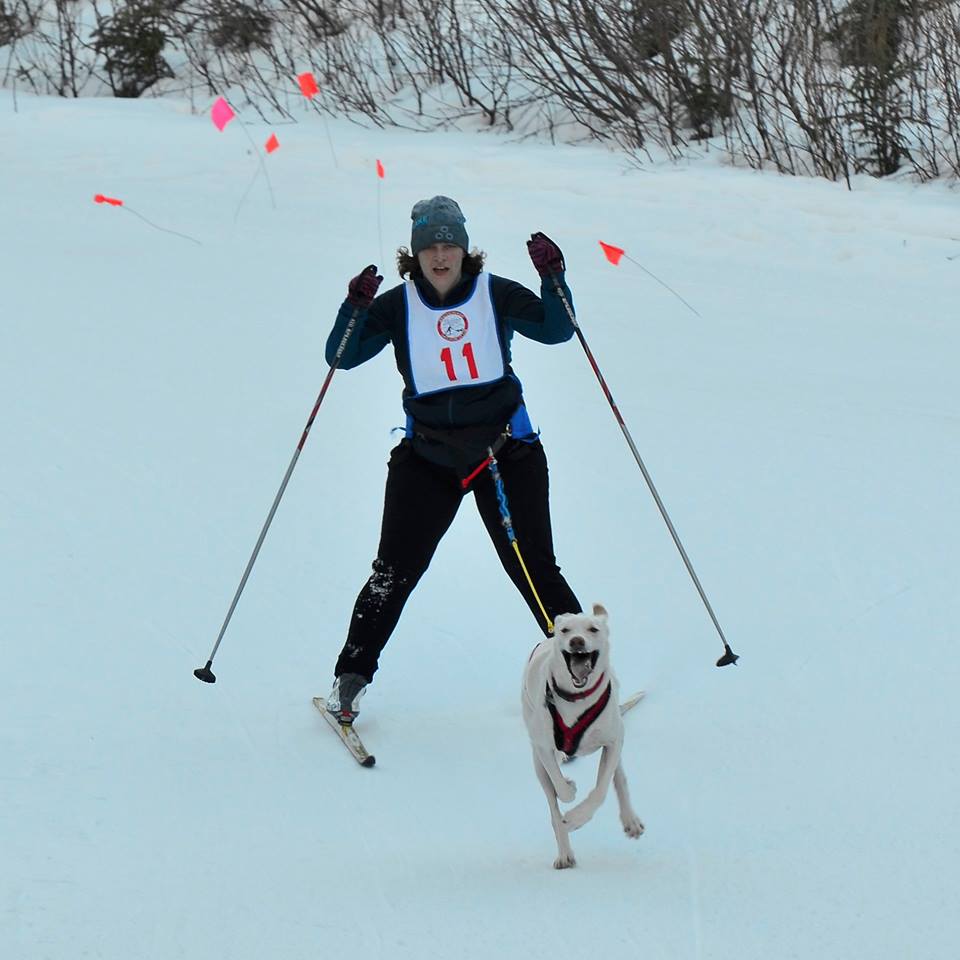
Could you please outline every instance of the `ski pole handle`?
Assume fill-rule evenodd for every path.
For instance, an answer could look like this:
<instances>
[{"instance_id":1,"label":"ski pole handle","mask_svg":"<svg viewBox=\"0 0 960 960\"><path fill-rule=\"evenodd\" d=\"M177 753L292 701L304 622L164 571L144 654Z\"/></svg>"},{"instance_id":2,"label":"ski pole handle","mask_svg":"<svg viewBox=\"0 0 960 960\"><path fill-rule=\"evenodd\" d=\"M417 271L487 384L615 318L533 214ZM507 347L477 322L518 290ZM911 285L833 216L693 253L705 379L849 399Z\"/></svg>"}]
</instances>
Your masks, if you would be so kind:
<instances>
[{"instance_id":1,"label":"ski pole handle","mask_svg":"<svg viewBox=\"0 0 960 960\"><path fill-rule=\"evenodd\" d=\"M297 447L297 454L301 451L306 442L309 433L315 420L334 373L338 367L348 342L356 325L361 307L355 306L337 349L334 360L328 371L315 404L307 422Z\"/></svg>"}]
</instances>

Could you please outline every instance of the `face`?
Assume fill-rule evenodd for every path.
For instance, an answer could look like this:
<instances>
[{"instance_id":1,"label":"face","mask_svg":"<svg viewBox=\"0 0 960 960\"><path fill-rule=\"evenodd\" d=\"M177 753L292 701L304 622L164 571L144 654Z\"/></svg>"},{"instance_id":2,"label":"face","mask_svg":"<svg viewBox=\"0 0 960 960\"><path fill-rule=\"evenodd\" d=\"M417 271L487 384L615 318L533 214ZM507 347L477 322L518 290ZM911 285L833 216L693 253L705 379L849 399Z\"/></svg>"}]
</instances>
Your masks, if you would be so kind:
<instances>
[{"instance_id":1,"label":"face","mask_svg":"<svg viewBox=\"0 0 960 960\"><path fill-rule=\"evenodd\" d=\"M576 690L585 687L592 675L598 676L607 666L609 647L609 634L606 609L595 603L592 614L563 614L556 617L554 637L558 656L554 677L560 682L564 675Z\"/></svg>"},{"instance_id":2,"label":"face","mask_svg":"<svg viewBox=\"0 0 960 960\"><path fill-rule=\"evenodd\" d=\"M461 279L462 264L465 253L462 247L448 243L437 243L420 251L417 256L423 274L441 297L445 296Z\"/></svg>"}]
</instances>

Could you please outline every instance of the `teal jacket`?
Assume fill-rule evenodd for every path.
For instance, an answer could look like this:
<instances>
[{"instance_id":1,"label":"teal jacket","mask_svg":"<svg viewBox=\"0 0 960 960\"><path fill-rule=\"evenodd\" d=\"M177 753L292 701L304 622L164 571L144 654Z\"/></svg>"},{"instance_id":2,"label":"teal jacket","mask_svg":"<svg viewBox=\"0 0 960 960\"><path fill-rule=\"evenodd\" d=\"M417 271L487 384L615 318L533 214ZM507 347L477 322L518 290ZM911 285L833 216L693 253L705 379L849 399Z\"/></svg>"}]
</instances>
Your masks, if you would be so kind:
<instances>
[{"instance_id":1,"label":"teal jacket","mask_svg":"<svg viewBox=\"0 0 960 960\"><path fill-rule=\"evenodd\" d=\"M491 275L491 297L497 321L506 374L492 383L438 391L418 397L412 381L406 329L406 302L403 284L397 285L376 298L367 310L359 310L356 324L339 361L339 368L350 369L368 361L392 342L396 365L404 381L402 404L407 417L407 435L415 435L418 424L432 430L473 430L483 428L499 431L523 408L522 385L511 368L511 340L515 333L545 344L555 344L567 341L574 335L574 326L550 279L543 279L540 297L517 282ZM441 302L431 284L422 278L415 278L416 287L425 301L433 307L448 306L452 308L470 298L478 277L465 277ZM332 366L354 309L350 302L344 300L326 344L326 360ZM565 296L572 307L572 297L561 273L559 280ZM532 432L524 415L528 434Z\"/></svg>"}]
</instances>

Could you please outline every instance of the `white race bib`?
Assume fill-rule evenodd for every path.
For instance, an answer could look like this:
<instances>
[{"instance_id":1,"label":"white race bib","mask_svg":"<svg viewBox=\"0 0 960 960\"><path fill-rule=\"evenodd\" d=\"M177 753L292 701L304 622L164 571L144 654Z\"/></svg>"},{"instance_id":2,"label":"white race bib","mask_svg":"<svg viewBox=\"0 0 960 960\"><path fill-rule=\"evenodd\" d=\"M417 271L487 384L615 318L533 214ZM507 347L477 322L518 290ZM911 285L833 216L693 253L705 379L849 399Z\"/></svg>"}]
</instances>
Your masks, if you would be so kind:
<instances>
[{"instance_id":1,"label":"white race bib","mask_svg":"<svg viewBox=\"0 0 960 960\"><path fill-rule=\"evenodd\" d=\"M406 282L407 328L412 378L416 395L495 381L505 375L506 371L496 318L490 294L490 277L479 276L472 295L464 302L455 306L435 308L424 303L414 283Z\"/></svg>"}]
</instances>

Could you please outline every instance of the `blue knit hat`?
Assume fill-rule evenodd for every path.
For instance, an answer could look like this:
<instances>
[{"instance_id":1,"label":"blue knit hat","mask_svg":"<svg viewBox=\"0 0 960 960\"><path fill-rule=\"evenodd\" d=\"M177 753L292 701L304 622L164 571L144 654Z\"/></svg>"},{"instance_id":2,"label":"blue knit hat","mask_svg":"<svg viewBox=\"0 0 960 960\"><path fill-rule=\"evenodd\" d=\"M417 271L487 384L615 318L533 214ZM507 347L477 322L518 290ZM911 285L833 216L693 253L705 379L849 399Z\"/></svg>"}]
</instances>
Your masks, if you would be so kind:
<instances>
[{"instance_id":1,"label":"blue knit hat","mask_svg":"<svg viewBox=\"0 0 960 960\"><path fill-rule=\"evenodd\" d=\"M465 226L465 219L459 206L454 200L444 196L435 197L417 202L412 209L411 216L413 223L411 237L411 252L415 256L424 249L436 243L453 243L467 251L469 242Z\"/></svg>"}]
</instances>

